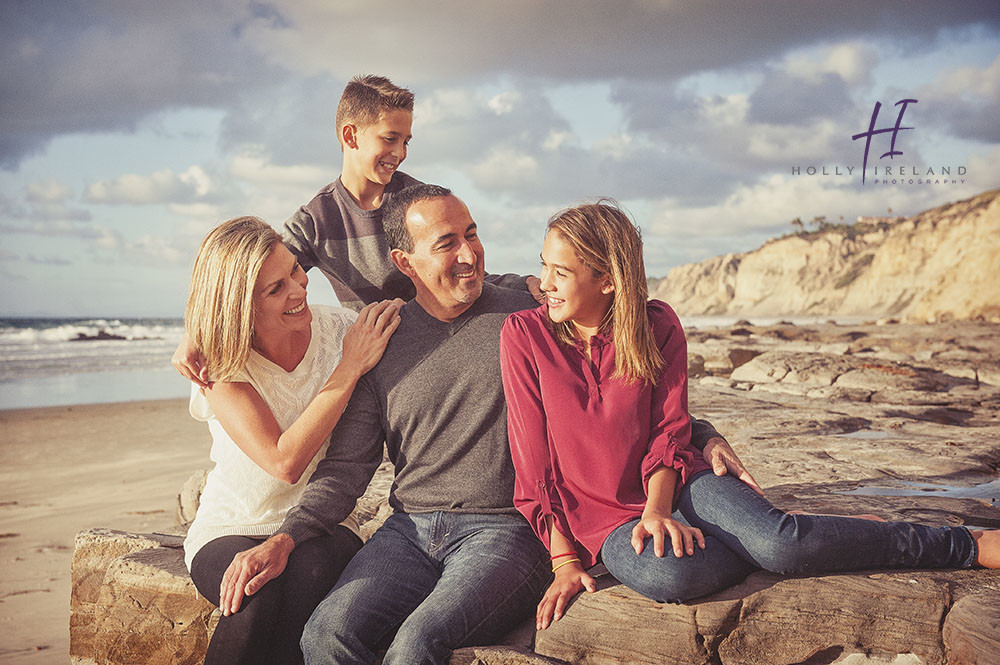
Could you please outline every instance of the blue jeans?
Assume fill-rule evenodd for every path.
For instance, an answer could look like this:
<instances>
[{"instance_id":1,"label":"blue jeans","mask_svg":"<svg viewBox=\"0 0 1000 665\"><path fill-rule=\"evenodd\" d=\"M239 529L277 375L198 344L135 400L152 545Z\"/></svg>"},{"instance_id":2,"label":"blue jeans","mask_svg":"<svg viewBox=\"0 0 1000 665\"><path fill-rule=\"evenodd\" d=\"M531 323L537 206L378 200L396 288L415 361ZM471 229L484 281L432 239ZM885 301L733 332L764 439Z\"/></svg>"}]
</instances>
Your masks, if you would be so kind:
<instances>
[{"instance_id":1,"label":"blue jeans","mask_svg":"<svg viewBox=\"0 0 1000 665\"><path fill-rule=\"evenodd\" d=\"M453 649L493 641L532 613L551 576L547 552L522 516L438 512L392 515L353 558L328 596L321 602L306 625L301 642L306 664L326 663L375 663L379 650L387 648L383 662L387 665L403 663L446 663Z\"/></svg>"},{"instance_id":2,"label":"blue jeans","mask_svg":"<svg viewBox=\"0 0 1000 665\"><path fill-rule=\"evenodd\" d=\"M708 594L741 581L750 573L762 569L783 574L814 574L875 568L969 568L974 564L978 549L969 531L963 527L935 527L903 522L880 522L853 518L815 515L790 515L774 507L745 484L730 475L718 477L709 471L695 475L681 491L672 518L702 530L707 545L703 551L696 546L694 556L675 557L667 544L663 558L655 556L650 539L638 557L630 544L631 532L638 519L621 525L607 537L600 550L606 567L620 582L658 602L681 601Z\"/></svg>"}]
</instances>

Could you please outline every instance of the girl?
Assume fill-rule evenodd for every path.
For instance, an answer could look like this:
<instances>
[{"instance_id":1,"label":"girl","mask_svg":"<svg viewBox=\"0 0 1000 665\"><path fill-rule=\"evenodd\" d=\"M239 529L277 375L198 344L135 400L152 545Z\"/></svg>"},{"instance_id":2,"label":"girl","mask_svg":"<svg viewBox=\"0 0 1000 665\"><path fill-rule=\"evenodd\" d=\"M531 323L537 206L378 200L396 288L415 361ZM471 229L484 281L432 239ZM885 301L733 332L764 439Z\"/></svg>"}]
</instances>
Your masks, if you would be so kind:
<instances>
[{"instance_id":1,"label":"girl","mask_svg":"<svg viewBox=\"0 0 1000 665\"><path fill-rule=\"evenodd\" d=\"M679 601L701 596L733 584L755 570L813 574L869 568L1000 567L1000 533L820 515L786 514L733 476L715 476L689 446L686 343L680 321L668 305L648 300L640 234L625 213L611 200L564 210L549 221L542 251L542 285L548 304L509 316L501 332L501 361L508 408L509 436L516 473L515 504L550 550L555 578L537 608L537 629L543 629L561 616L568 601L583 588L593 592L595 583L585 570L600 560L620 582L657 601Z\"/></svg>"},{"instance_id":2,"label":"girl","mask_svg":"<svg viewBox=\"0 0 1000 665\"><path fill-rule=\"evenodd\" d=\"M195 262L185 319L187 334L204 353L211 382L206 390L193 385L189 411L194 418L208 422L213 439L211 458L216 464L206 480L198 511L185 540L185 561L200 592L223 612L208 649L206 664L301 663L299 642L305 622L333 585L361 543L353 516L330 534L300 543L290 558L284 574L260 588L222 594L223 575L235 557L273 534L301 495L360 376L377 363L399 321L396 302L373 303L356 315L345 309L308 306L306 299L307 276L270 226L255 217L243 217L223 223L206 236Z\"/></svg>"}]
</instances>

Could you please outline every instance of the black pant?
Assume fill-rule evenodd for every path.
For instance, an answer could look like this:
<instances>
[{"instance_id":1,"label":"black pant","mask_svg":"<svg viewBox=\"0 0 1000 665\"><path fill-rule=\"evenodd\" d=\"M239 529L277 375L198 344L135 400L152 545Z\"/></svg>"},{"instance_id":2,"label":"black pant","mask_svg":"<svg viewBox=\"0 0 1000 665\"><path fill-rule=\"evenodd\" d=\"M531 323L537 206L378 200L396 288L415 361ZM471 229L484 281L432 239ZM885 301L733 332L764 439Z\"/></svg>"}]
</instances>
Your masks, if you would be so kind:
<instances>
[{"instance_id":1,"label":"black pant","mask_svg":"<svg viewBox=\"0 0 1000 665\"><path fill-rule=\"evenodd\" d=\"M333 534L310 539L295 547L282 574L267 583L253 595L244 597L239 612L221 617L209 645L205 661L206 665L300 664L303 660L299 642L305 624L315 608L334 586L341 572L362 544L359 538L342 525ZM224 536L211 541L200 549L192 561L191 576L200 593L218 607L221 578L236 554L259 544L263 539L240 536Z\"/></svg>"}]
</instances>

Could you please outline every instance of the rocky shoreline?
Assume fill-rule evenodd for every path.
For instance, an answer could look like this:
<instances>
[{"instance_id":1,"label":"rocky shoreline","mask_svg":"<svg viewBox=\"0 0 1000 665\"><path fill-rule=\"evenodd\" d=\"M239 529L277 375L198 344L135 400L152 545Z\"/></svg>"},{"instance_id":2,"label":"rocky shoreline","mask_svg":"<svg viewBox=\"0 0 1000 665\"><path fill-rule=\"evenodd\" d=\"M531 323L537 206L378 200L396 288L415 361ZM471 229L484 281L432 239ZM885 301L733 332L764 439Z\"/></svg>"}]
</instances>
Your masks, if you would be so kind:
<instances>
[{"instance_id":1,"label":"rocky shoreline","mask_svg":"<svg viewBox=\"0 0 1000 665\"><path fill-rule=\"evenodd\" d=\"M688 331L691 413L708 418L727 436L776 506L788 509L841 514L874 513L889 519L1000 528L1000 324L968 322L914 325L884 322L859 325L759 326L744 321L732 327ZM579 596L561 621L536 636L529 624L510 638L508 645L460 650L452 663L844 663L947 664L1000 662L1000 571L863 571L855 573L789 579L758 572L736 587L690 603L660 605L644 599L603 575L598 593ZM75 663L196 663L213 626L212 608L196 594L182 567L177 535L139 535L93 529L78 535L73 567L71 654ZM391 469L384 464L361 506L369 533L386 515L383 499L391 481ZM197 494L197 479L179 497L178 520L189 519Z\"/></svg>"}]
</instances>

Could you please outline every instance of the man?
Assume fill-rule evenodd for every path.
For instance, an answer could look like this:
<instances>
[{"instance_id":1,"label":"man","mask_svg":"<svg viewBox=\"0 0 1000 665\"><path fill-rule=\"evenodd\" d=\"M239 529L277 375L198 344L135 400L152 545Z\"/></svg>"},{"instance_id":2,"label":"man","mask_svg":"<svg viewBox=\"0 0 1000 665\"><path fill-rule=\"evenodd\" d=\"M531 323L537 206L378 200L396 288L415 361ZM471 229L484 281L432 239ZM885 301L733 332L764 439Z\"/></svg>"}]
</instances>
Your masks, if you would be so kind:
<instances>
[{"instance_id":1,"label":"man","mask_svg":"<svg viewBox=\"0 0 1000 665\"><path fill-rule=\"evenodd\" d=\"M397 193L383 213L393 263L414 285L417 296L400 310L401 322L378 365L361 379L301 502L272 539L236 559L227 574L224 594L234 611L244 593L252 593L280 573L294 544L327 531L349 514L379 465L383 440L396 472L390 498L393 514L357 554L306 626L301 645L308 663L373 663L381 649L387 649L383 663L445 663L454 648L494 640L531 613L551 576L547 552L513 505L514 474L509 449L498 349L500 326L509 313L537 305L529 293L484 284L484 253L475 224L464 203L445 188L420 184ZM705 423L696 421L693 438L709 443L718 464L742 471L727 444Z\"/></svg>"}]
</instances>

